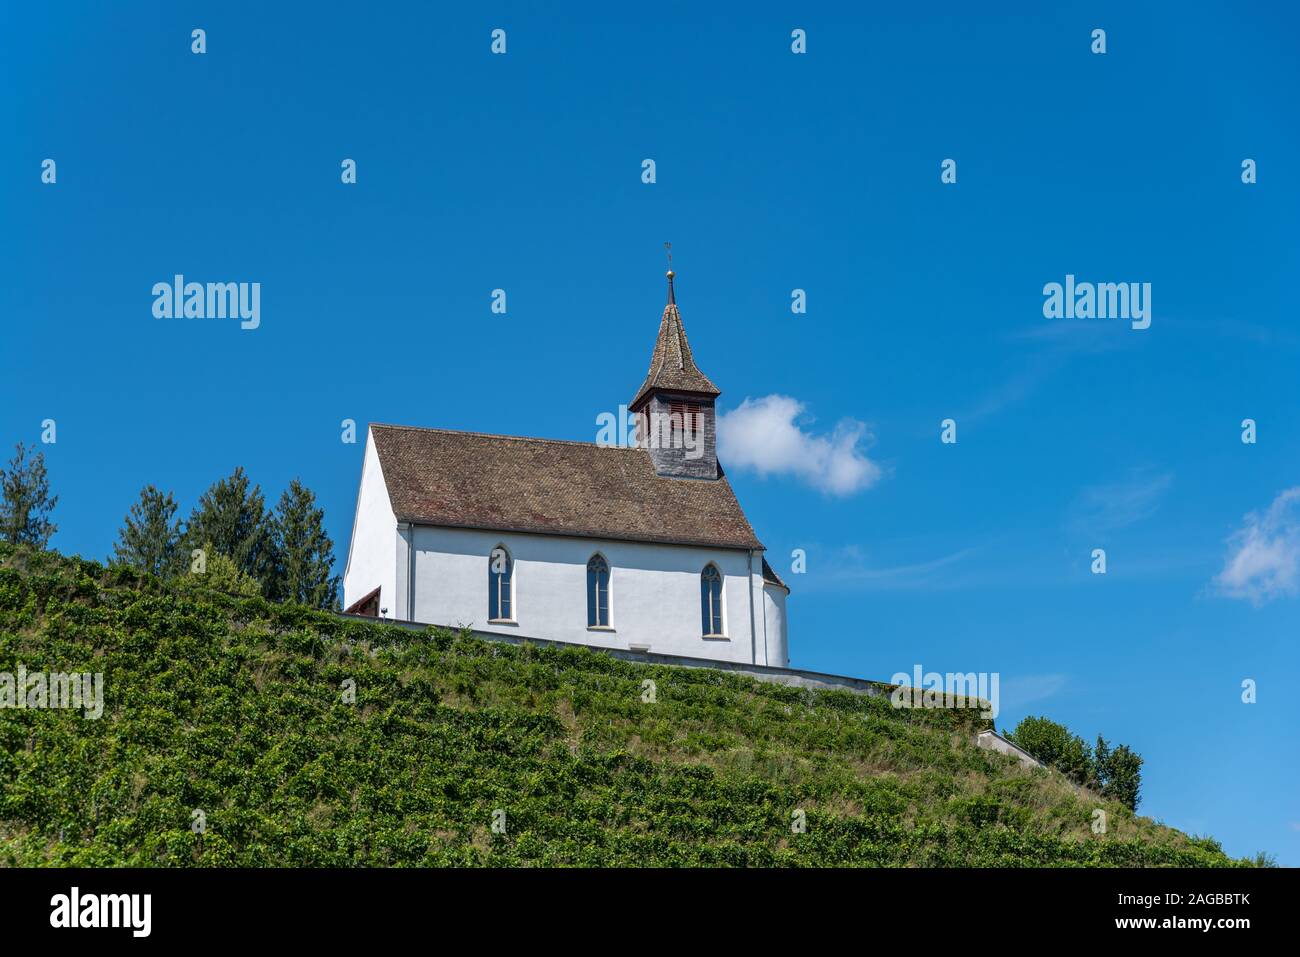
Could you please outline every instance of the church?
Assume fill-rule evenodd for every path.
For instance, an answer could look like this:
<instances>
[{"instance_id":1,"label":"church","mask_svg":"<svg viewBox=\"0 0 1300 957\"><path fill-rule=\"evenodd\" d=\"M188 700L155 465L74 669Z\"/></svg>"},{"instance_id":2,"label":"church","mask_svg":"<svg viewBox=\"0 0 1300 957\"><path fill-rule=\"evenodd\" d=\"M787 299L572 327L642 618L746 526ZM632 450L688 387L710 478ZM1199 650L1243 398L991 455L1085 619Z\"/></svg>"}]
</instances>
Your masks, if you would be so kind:
<instances>
[{"instance_id":1,"label":"church","mask_svg":"<svg viewBox=\"0 0 1300 957\"><path fill-rule=\"evenodd\" d=\"M627 408L636 423L636 441L624 446L381 424L369 425L344 583L345 607L349 613L617 649L782 667L788 666L786 607L789 588L773 570L717 459L715 403L720 392L694 363L668 271L668 292L647 374Z\"/></svg>"}]
</instances>

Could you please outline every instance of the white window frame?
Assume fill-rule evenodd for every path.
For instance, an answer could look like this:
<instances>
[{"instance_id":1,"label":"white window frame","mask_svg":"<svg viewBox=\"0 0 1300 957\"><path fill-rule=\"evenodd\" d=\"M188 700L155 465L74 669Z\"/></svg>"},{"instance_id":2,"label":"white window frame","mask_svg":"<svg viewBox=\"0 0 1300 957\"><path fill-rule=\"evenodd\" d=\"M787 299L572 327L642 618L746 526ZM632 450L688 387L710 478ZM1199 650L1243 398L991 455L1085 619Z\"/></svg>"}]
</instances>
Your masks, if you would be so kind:
<instances>
[{"instance_id":1,"label":"white window frame","mask_svg":"<svg viewBox=\"0 0 1300 957\"><path fill-rule=\"evenodd\" d=\"M611 632L616 630L613 623L614 586L613 565L603 553L597 551L590 556L587 564L584 568L586 573L590 575L590 564L593 559L599 558L604 562L607 574L606 597L606 625L588 623L587 630L592 631L604 631ZM597 583L597 621L599 621L599 587Z\"/></svg>"},{"instance_id":2,"label":"white window frame","mask_svg":"<svg viewBox=\"0 0 1300 957\"><path fill-rule=\"evenodd\" d=\"M722 630L716 633L705 631L702 637L709 640L724 639L728 638L727 629L726 600L726 577L715 562L709 561L700 572L699 581L700 586L704 585L706 575L711 568L718 577L718 607L715 615L712 605L713 597L710 589L709 593L710 611L709 620L710 626L716 617Z\"/></svg>"},{"instance_id":3,"label":"white window frame","mask_svg":"<svg viewBox=\"0 0 1300 957\"><path fill-rule=\"evenodd\" d=\"M517 582L517 564L510 549L503 543L499 543L490 550L488 555L489 567L488 623L505 624L518 624L518 613L516 600ZM500 548L505 554L509 571L508 599L511 617L505 618L491 618L491 614L493 594L491 590L494 585L498 588L497 599L497 608L500 612L501 604L500 579L495 578L492 568L493 554Z\"/></svg>"}]
</instances>

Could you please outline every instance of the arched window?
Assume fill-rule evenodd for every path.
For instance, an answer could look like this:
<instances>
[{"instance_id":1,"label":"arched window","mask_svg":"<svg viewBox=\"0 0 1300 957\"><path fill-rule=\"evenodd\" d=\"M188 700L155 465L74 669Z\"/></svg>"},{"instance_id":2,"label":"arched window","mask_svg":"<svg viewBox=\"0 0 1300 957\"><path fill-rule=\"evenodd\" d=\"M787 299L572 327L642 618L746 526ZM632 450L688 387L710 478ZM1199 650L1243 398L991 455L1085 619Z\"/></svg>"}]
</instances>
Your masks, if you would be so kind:
<instances>
[{"instance_id":1,"label":"arched window","mask_svg":"<svg viewBox=\"0 0 1300 957\"><path fill-rule=\"evenodd\" d=\"M587 565L587 607L589 628L610 628L610 612L609 593L610 571L608 563L601 555L597 554L590 559Z\"/></svg>"},{"instance_id":2,"label":"arched window","mask_svg":"<svg viewBox=\"0 0 1300 957\"><path fill-rule=\"evenodd\" d=\"M513 560L507 549L502 545L498 545L489 555L488 569L489 573L489 620L506 621L514 621L513 582Z\"/></svg>"},{"instance_id":3,"label":"arched window","mask_svg":"<svg viewBox=\"0 0 1300 957\"><path fill-rule=\"evenodd\" d=\"M722 596L722 577L716 565L708 564L701 573L701 606L703 635L707 637L724 636Z\"/></svg>"}]
</instances>

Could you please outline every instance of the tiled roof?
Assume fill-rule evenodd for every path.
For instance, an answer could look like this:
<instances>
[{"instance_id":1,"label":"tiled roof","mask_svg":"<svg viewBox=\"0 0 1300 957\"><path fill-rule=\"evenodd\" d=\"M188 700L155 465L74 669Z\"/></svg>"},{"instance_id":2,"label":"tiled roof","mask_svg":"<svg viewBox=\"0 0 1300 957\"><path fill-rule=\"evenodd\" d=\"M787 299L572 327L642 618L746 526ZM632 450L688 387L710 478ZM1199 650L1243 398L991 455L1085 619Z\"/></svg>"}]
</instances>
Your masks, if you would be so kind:
<instances>
[{"instance_id":1,"label":"tiled roof","mask_svg":"<svg viewBox=\"0 0 1300 957\"><path fill-rule=\"evenodd\" d=\"M652 390L658 389L716 396L721 393L695 365L677 306L670 292L670 300L664 309L647 376L628 408L635 409L640 401Z\"/></svg>"},{"instance_id":2,"label":"tiled roof","mask_svg":"<svg viewBox=\"0 0 1300 957\"><path fill-rule=\"evenodd\" d=\"M619 540L762 549L725 476L711 481L657 476L647 449L606 447L586 443L387 425L370 426L394 512L399 521L433 525L530 532Z\"/></svg>"}]
</instances>

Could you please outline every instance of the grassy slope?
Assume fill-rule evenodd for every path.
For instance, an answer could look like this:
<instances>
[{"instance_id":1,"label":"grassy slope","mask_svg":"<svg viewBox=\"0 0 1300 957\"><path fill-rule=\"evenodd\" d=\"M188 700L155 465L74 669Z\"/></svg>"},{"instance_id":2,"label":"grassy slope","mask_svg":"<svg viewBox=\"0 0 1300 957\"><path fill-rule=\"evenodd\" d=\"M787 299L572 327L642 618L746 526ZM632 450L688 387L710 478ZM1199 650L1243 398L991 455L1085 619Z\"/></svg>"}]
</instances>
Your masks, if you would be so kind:
<instances>
[{"instance_id":1,"label":"grassy slope","mask_svg":"<svg viewBox=\"0 0 1300 957\"><path fill-rule=\"evenodd\" d=\"M0 546L0 670L104 672L105 714L98 722L67 711L0 710L0 864L35 865L985 865L1231 865L1212 840L1191 838L1073 788L1057 774L1022 770L1014 760L973 746L970 736L981 721L968 712L891 710L887 698L785 688L722 673L624 663L592 651L509 646L433 631L422 634L141 579L130 571ZM1110 817L1107 836L1090 833L1091 811L1102 805ZM806 811L807 833L791 833L791 811ZM191 832L192 809L206 812L206 835ZM507 834L491 833L493 810L505 810ZM341 702L344 680L356 680L356 705ZM646 678L656 681L658 703L641 702Z\"/></svg>"}]
</instances>

